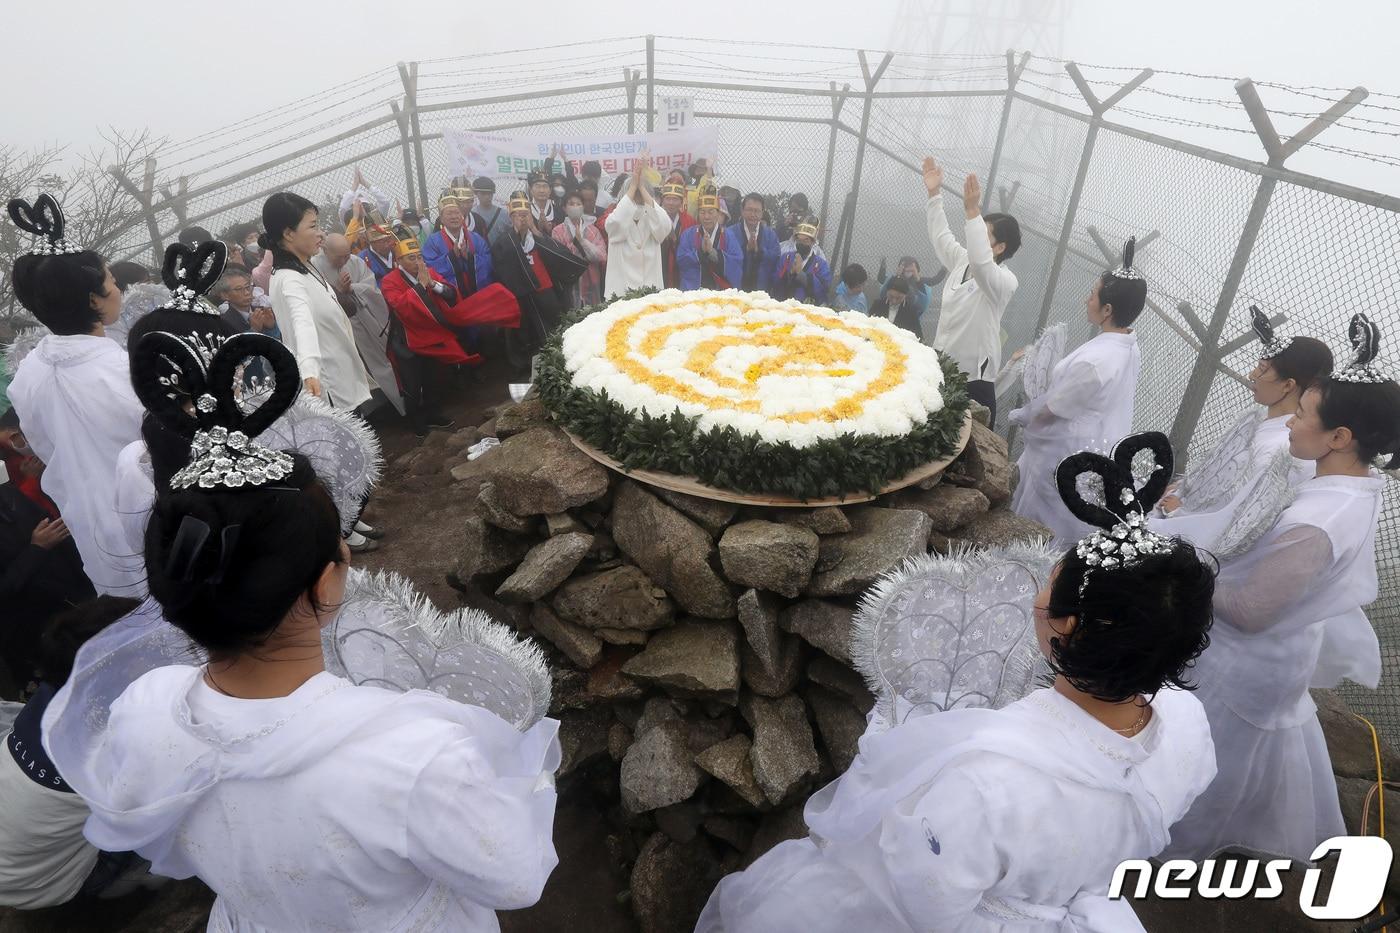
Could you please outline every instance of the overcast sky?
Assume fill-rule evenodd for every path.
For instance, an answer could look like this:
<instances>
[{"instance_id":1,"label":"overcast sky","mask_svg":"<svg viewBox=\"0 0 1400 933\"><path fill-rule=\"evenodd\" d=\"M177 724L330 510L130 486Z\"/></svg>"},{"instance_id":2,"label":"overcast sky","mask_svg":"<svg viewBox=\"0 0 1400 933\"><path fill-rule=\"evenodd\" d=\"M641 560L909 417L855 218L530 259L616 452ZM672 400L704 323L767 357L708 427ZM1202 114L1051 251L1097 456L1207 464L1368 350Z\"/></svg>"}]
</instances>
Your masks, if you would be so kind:
<instances>
[{"instance_id":1,"label":"overcast sky","mask_svg":"<svg viewBox=\"0 0 1400 933\"><path fill-rule=\"evenodd\" d=\"M650 32L720 39L733 36L880 49L899 45L898 37L918 32L921 7L938 23L944 10L1015 10L1018 0L918 4L889 0L864 6L815 0L761 4L748 0L715 0L699 5L650 4L659 14L639 21L633 4L548 0L497 7L451 0L420 0L407 4L342 0L335 3L286 0L235 0L214 4L166 1L63 0L5 4L6 47L0 70L7 96L0 128L0 142L29 147L53 142L82 150L96 141L96 127L144 128L179 140L395 62ZM1062 47L1036 50L1088 62L1239 75L1294 84L1364 86L1400 94L1400 3L1390 0L1173 0L1149 5L1119 0L1068 0L1062 28L1045 32ZM1008 29L991 24L967 38L945 25L947 47L928 51L996 52L1005 48ZM1375 138L1393 153L1395 139Z\"/></svg>"}]
</instances>

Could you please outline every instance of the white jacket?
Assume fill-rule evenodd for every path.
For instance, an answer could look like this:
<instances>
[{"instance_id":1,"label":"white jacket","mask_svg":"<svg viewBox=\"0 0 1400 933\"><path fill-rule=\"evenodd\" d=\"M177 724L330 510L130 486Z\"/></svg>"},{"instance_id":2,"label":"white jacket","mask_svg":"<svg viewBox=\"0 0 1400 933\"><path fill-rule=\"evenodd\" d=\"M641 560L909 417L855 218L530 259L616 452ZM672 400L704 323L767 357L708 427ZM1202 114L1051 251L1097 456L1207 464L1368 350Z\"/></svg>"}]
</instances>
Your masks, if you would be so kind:
<instances>
[{"instance_id":1,"label":"white jacket","mask_svg":"<svg viewBox=\"0 0 1400 933\"><path fill-rule=\"evenodd\" d=\"M296 357L301 379L316 378L320 381L327 402L338 408L352 410L370 398L367 373L359 355L351 322L328 285L315 276L290 269L274 269L270 284L270 296L275 317L285 345Z\"/></svg>"},{"instance_id":2,"label":"white jacket","mask_svg":"<svg viewBox=\"0 0 1400 933\"><path fill-rule=\"evenodd\" d=\"M930 197L927 206L927 219L930 239L936 256L948 273L944 283L941 311L933 346L950 356L971 380L994 380L1001 366L1001 318L1019 285L1014 274L994 259L985 221L980 215L966 221L965 230L966 249L950 231L941 196Z\"/></svg>"}]
</instances>

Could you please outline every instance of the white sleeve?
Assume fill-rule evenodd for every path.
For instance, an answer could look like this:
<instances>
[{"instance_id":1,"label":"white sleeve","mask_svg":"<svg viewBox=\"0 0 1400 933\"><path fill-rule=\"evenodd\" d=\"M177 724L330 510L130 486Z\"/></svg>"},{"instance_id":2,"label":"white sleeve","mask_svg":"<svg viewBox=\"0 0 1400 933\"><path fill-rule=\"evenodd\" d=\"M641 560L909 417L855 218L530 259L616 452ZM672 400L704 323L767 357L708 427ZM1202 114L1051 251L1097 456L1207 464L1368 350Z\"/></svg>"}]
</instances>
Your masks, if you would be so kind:
<instances>
[{"instance_id":1,"label":"white sleeve","mask_svg":"<svg viewBox=\"0 0 1400 933\"><path fill-rule=\"evenodd\" d=\"M653 204L648 208L643 208L648 211L648 218L643 222L649 226L652 239L659 244L670 234L672 227L672 221L659 204Z\"/></svg>"},{"instance_id":2,"label":"white sleeve","mask_svg":"<svg viewBox=\"0 0 1400 933\"><path fill-rule=\"evenodd\" d=\"M1302 524L1290 527L1271 539L1267 539L1238 559L1222 567L1217 579L1213 602L1216 618L1244 632L1255 633L1264 631L1283 619L1289 606L1302 600L1314 586L1315 578L1329 569L1333 562L1332 542L1325 531L1313 525Z\"/></svg>"},{"instance_id":3,"label":"white sleeve","mask_svg":"<svg viewBox=\"0 0 1400 933\"><path fill-rule=\"evenodd\" d=\"M935 194L928 199L926 212L929 235L936 258L950 274L962 266L968 257L967 250L959 244L950 230L941 194Z\"/></svg>"},{"instance_id":4,"label":"white sleeve","mask_svg":"<svg viewBox=\"0 0 1400 933\"><path fill-rule=\"evenodd\" d=\"M968 922L985 893L1005 876L1008 862L990 822L991 803L975 781L961 768L942 771L917 800L900 804L882 819L879 847L897 908L911 930L958 930Z\"/></svg>"},{"instance_id":5,"label":"white sleeve","mask_svg":"<svg viewBox=\"0 0 1400 933\"><path fill-rule=\"evenodd\" d=\"M552 840L556 795L552 776L560 761L556 721L545 719L522 735L494 715L494 724L477 717L486 729L445 746L422 770L408 799L407 858L423 873L479 904L494 910L523 908L536 902L558 860Z\"/></svg>"},{"instance_id":6,"label":"white sleeve","mask_svg":"<svg viewBox=\"0 0 1400 933\"><path fill-rule=\"evenodd\" d=\"M310 299L302 275L293 273L283 273L285 277L280 293L281 301L274 303L274 315L281 333L291 336L301 378L321 378L321 354L318 335Z\"/></svg>"},{"instance_id":7,"label":"white sleeve","mask_svg":"<svg viewBox=\"0 0 1400 933\"><path fill-rule=\"evenodd\" d=\"M622 197L617 203L605 222L605 228L610 238L616 236L625 236L626 225L631 223L638 206L631 197Z\"/></svg>"},{"instance_id":8,"label":"white sleeve","mask_svg":"<svg viewBox=\"0 0 1400 933\"><path fill-rule=\"evenodd\" d=\"M1043 410L1053 416L1065 419L1073 419L1102 391L1103 380L1096 366L1089 360L1081 359L1069 366L1060 377L1054 380L1043 399L1043 405L1036 406L1037 415ZM1041 400L1035 400L1029 408Z\"/></svg>"},{"instance_id":9,"label":"white sleeve","mask_svg":"<svg viewBox=\"0 0 1400 933\"><path fill-rule=\"evenodd\" d=\"M1014 293L1017 283L1013 272L996 263L985 221L980 214L967 220L965 227L966 252L971 266L971 275L983 292L988 295L999 308L1005 308Z\"/></svg>"}]
</instances>

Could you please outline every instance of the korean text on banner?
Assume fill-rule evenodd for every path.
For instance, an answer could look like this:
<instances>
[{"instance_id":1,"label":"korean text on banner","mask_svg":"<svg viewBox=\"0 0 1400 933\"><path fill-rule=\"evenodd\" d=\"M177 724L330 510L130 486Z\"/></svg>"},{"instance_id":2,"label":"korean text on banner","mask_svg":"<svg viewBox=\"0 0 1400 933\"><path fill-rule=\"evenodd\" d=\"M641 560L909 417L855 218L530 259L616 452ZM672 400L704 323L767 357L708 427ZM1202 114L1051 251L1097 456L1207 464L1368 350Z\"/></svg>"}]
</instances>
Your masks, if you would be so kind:
<instances>
[{"instance_id":1,"label":"korean text on banner","mask_svg":"<svg viewBox=\"0 0 1400 933\"><path fill-rule=\"evenodd\" d=\"M635 156L644 149L650 149L654 168L663 175L671 169L687 170L691 163L703 158L714 162L719 144L716 126L692 127L683 130L645 134L584 135L555 132L549 135L518 136L509 134L446 130L443 134L447 149L450 175L471 177L488 176L500 183L522 184L529 172L541 169L556 146L561 146L576 175L581 174L582 162L598 160L606 176L631 171Z\"/></svg>"}]
</instances>

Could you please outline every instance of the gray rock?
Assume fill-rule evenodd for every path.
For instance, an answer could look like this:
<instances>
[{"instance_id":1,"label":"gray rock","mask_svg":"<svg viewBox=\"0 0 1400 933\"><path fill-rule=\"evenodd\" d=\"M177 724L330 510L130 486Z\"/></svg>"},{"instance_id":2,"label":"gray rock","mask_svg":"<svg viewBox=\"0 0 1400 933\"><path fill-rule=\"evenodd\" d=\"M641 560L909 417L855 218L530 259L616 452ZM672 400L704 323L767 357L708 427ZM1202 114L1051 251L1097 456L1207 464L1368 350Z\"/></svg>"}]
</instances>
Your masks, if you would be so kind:
<instances>
[{"instance_id":1,"label":"gray rock","mask_svg":"<svg viewBox=\"0 0 1400 933\"><path fill-rule=\"evenodd\" d=\"M536 397L505 407L495 418L496 436L503 440L536 427L547 426L550 422L549 414L542 400Z\"/></svg>"},{"instance_id":2,"label":"gray rock","mask_svg":"<svg viewBox=\"0 0 1400 933\"><path fill-rule=\"evenodd\" d=\"M506 439L490 456L491 466L490 479L496 486L501 500L509 510L517 515L540 515L562 512L600 498L608 491L608 471L577 448L562 432L553 428L540 427L531 429Z\"/></svg>"},{"instance_id":3,"label":"gray rock","mask_svg":"<svg viewBox=\"0 0 1400 933\"><path fill-rule=\"evenodd\" d=\"M745 855L743 867L748 867L761 856L782 842L807 837L808 829L803 814L804 805L800 803L765 814L760 821L749 849Z\"/></svg>"},{"instance_id":4,"label":"gray rock","mask_svg":"<svg viewBox=\"0 0 1400 933\"><path fill-rule=\"evenodd\" d=\"M929 517L920 511L873 508L853 509L848 515L853 528L848 534L825 537L821 540L819 568L808 589L808 594L820 596L858 593L866 589L885 573L897 567L907 557L926 553L931 524Z\"/></svg>"},{"instance_id":5,"label":"gray rock","mask_svg":"<svg viewBox=\"0 0 1400 933\"><path fill-rule=\"evenodd\" d=\"M476 427L468 426L457 430L447 438L443 447L450 452L454 453L463 451L480 440L480 434Z\"/></svg>"},{"instance_id":6,"label":"gray rock","mask_svg":"<svg viewBox=\"0 0 1400 933\"><path fill-rule=\"evenodd\" d=\"M732 618L735 614L734 598L727 583L713 570L714 545L708 534L698 525L633 482L624 482L616 495L612 520L612 535L620 549L691 614L707 618Z\"/></svg>"},{"instance_id":7,"label":"gray rock","mask_svg":"<svg viewBox=\"0 0 1400 933\"><path fill-rule=\"evenodd\" d=\"M985 427L990 427L991 417L990 409L986 406L974 400L969 403L969 410L975 423L979 424Z\"/></svg>"},{"instance_id":8,"label":"gray rock","mask_svg":"<svg viewBox=\"0 0 1400 933\"><path fill-rule=\"evenodd\" d=\"M471 494L474 498L481 485L490 478L494 467L494 454L498 451L494 449L473 460L460 460L448 468L449 474L453 481L459 483L472 490Z\"/></svg>"},{"instance_id":9,"label":"gray rock","mask_svg":"<svg viewBox=\"0 0 1400 933\"><path fill-rule=\"evenodd\" d=\"M640 569L631 565L624 565L616 568L575 578L565 583L554 596L554 610L564 619L593 629L604 628L655 630L672 624L674 610L670 600Z\"/></svg>"},{"instance_id":10,"label":"gray rock","mask_svg":"<svg viewBox=\"0 0 1400 933\"><path fill-rule=\"evenodd\" d=\"M642 687L621 673L621 668L633 655L633 649L606 645L600 662L587 672L586 683L580 701L582 705L592 705L600 703L618 704L641 700L644 695ZM556 694L560 691L556 683Z\"/></svg>"},{"instance_id":11,"label":"gray rock","mask_svg":"<svg viewBox=\"0 0 1400 933\"><path fill-rule=\"evenodd\" d=\"M501 500L494 483L487 482L482 484L478 493L476 511L478 515L491 525L513 533L530 533L537 523L534 518L518 516L508 510Z\"/></svg>"},{"instance_id":12,"label":"gray rock","mask_svg":"<svg viewBox=\"0 0 1400 933\"><path fill-rule=\"evenodd\" d=\"M968 444L963 453L941 476L942 480L953 485L975 488L982 492L994 507L1008 502L1010 498L1011 467L1006 441L987 427L974 422Z\"/></svg>"},{"instance_id":13,"label":"gray rock","mask_svg":"<svg viewBox=\"0 0 1400 933\"><path fill-rule=\"evenodd\" d=\"M766 521L755 520L737 523L727 528L720 540L718 549L724 572L731 581L742 585L778 593L791 599L799 596L808 584L818 556L819 540L817 533L809 528Z\"/></svg>"},{"instance_id":14,"label":"gray rock","mask_svg":"<svg viewBox=\"0 0 1400 933\"><path fill-rule=\"evenodd\" d=\"M658 488L654 491L664 501L693 519L713 537L718 537L725 527L732 522L738 511L736 504L703 498Z\"/></svg>"},{"instance_id":15,"label":"gray rock","mask_svg":"<svg viewBox=\"0 0 1400 933\"><path fill-rule=\"evenodd\" d=\"M614 762L621 762L633 741L633 732L621 723L616 722L609 728L608 737L608 753Z\"/></svg>"},{"instance_id":16,"label":"gray rock","mask_svg":"<svg viewBox=\"0 0 1400 933\"><path fill-rule=\"evenodd\" d=\"M807 666L807 676L810 681L827 688L845 697L863 717L874 707L874 698L861 676L848 667L824 655L817 654Z\"/></svg>"},{"instance_id":17,"label":"gray rock","mask_svg":"<svg viewBox=\"0 0 1400 933\"><path fill-rule=\"evenodd\" d=\"M1317 716L1322 728L1328 749L1333 771L1339 777L1376 780L1375 748L1370 729L1355 715L1342 698L1332 691L1318 689L1310 691L1317 708ZM1385 775L1400 774L1400 757L1392 746L1381 736L1382 769Z\"/></svg>"},{"instance_id":18,"label":"gray rock","mask_svg":"<svg viewBox=\"0 0 1400 933\"><path fill-rule=\"evenodd\" d=\"M752 740L745 734L736 734L730 738L710 746L695 756L695 763L707 773L718 779L734 791L753 808L765 808L768 804L767 797L755 778L750 755Z\"/></svg>"},{"instance_id":19,"label":"gray rock","mask_svg":"<svg viewBox=\"0 0 1400 933\"><path fill-rule=\"evenodd\" d=\"M809 599L796 603L779 614L779 625L783 630L798 636L830 656L850 666L851 662L850 641L852 609L841 604L821 599Z\"/></svg>"},{"instance_id":20,"label":"gray rock","mask_svg":"<svg viewBox=\"0 0 1400 933\"><path fill-rule=\"evenodd\" d=\"M782 634L778 626L780 603L771 596L749 588L737 599L737 614L748 644L770 675L778 670Z\"/></svg>"},{"instance_id":21,"label":"gray rock","mask_svg":"<svg viewBox=\"0 0 1400 933\"><path fill-rule=\"evenodd\" d=\"M814 685L806 693L806 699L811 709L829 759L837 773L844 773L850 766L858 751L858 743L867 726L864 716L855 709L846 698Z\"/></svg>"},{"instance_id":22,"label":"gray rock","mask_svg":"<svg viewBox=\"0 0 1400 933\"><path fill-rule=\"evenodd\" d=\"M963 527L956 530L955 536L958 540L985 548L1000 547L1015 543L1051 538L1053 534L1049 528L1030 519L1024 518L1006 509L999 508L976 517Z\"/></svg>"},{"instance_id":23,"label":"gray rock","mask_svg":"<svg viewBox=\"0 0 1400 933\"><path fill-rule=\"evenodd\" d=\"M602 641L606 644L644 646L649 638L648 632L639 630L600 628L592 631Z\"/></svg>"},{"instance_id":24,"label":"gray rock","mask_svg":"<svg viewBox=\"0 0 1400 933\"><path fill-rule=\"evenodd\" d=\"M850 531L851 527L848 517L841 508L834 506L826 506L813 509L783 509L775 512L777 521L809 528L821 535L844 533Z\"/></svg>"},{"instance_id":25,"label":"gray rock","mask_svg":"<svg viewBox=\"0 0 1400 933\"><path fill-rule=\"evenodd\" d=\"M706 901L723 872L707 838L698 836L686 843L678 843L662 832L656 832L645 842L632 870L630 898L640 933L688 933L693 930Z\"/></svg>"},{"instance_id":26,"label":"gray rock","mask_svg":"<svg viewBox=\"0 0 1400 933\"><path fill-rule=\"evenodd\" d=\"M589 531L588 527L568 513L556 513L545 516L547 534L552 537L570 533L585 533Z\"/></svg>"},{"instance_id":27,"label":"gray rock","mask_svg":"<svg viewBox=\"0 0 1400 933\"><path fill-rule=\"evenodd\" d=\"M436 475L442 471L450 453L445 447L439 444L429 446L425 443L398 457L393 463L393 472L401 475L424 476Z\"/></svg>"},{"instance_id":28,"label":"gray rock","mask_svg":"<svg viewBox=\"0 0 1400 933\"><path fill-rule=\"evenodd\" d=\"M549 538L531 549L514 572L496 591L497 597L507 602L531 602L540 599L564 582L582 560L592 545L592 535L587 533L571 533Z\"/></svg>"},{"instance_id":29,"label":"gray rock","mask_svg":"<svg viewBox=\"0 0 1400 933\"><path fill-rule=\"evenodd\" d=\"M685 697L710 698L733 702L737 694L740 676L737 633L734 624L727 622L689 622L677 624L653 635L641 653L626 663L622 669L624 674L642 683Z\"/></svg>"},{"instance_id":30,"label":"gray rock","mask_svg":"<svg viewBox=\"0 0 1400 933\"><path fill-rule=\"evenodd\" d=\"M635 736L641 736L663 722L682 721L681 711L677 709L676 702L665 696L651 696L645 702L640 715L632 728Z\"/></svg>"},{"instance_id":31,"label":"gray rock","mask_svg":"<svg viewBox=\"0 0 1400 933\"><path fill-rule=\"evenodd\" d=\"M471 516L465 521L461 555L455 573L459 580L465 582L476 578L500 573L513 567L521 561L529 551L531 541L515 536L489 525L479 517Z\"/></svg>"},{"instance_id":32,"label":"gray rock","mask_svg":"<svg viewBox=\"0 0 1400 933\"><path fill-rule=\"evenodd\" d=\"M559 738L562 756L558 776L562 777L584 765L607 754L608 750L608 735L613 722L611 711L604 706L587 709L566 711L560 715Z\"/></svg>"},{"instance_id":33,"label":"gray rock","mask_svg":"<svg viewBox=\"0 0 1400 933\"><path fill-rule=\"evenodd\" d=\"M711 836L724 842L740 852L747 850L752 843L756 829L755 821L741 817L719 814L709 814L703 821L703 829Z\"/></svg>"},{"instance_id":34,"label":"gray rock","mask_svg":"<svg viewBox=\"0 0 1400 933\"><path fill-rule=\"evenodd\" d=\"M683 722L674 721L662 723L636 737L623 759L620 770L622 804L629 813L641 813L680 802L691 797L703 782L703 774L696 765L686 743L686 728Z\"/></svg>"},{"instance_id":35,"label":"gray rock","mask_svg":"<svg viewBox=\"0 0 1400 933\"><path fill-rule=\"evenodd\" d=\"M778 649L775 666L770 669L759 657L746 640L740 647L741 673L744 686L752 692L764 697L779 697L792 691L799 683L802 667L802 652L800 640L790 635L780 635L781 641Z\"/></svg>"},{"instance_id":36,"label":"gray rock","mask_svg":"<svg viewBox=\"0 0 1400 933\"><path fill-rule=\"evenodd\" d=\"M817 775L821 768L805 706L800 697L792 694L775 700L746 693L740 700L740 711L754 732L753 744L749 755L755 778L771 804L779 804Z\"/></svg>"},{"instance_id":37,"label":"gray rock","mask_svg":"<svg viewBox=\"0 0 1400 933\"><path fill-rule=\"evenodd\" d=\"M700 806L692 800L661 808L652 813L658 829L677 842L686 843L694 839L698 833L703 817Z\"/></svg>"},{"instance_id":38,"label":"gray rock","mask_svg":"<svg viewBox=\"0 0 1400 933\"><path fill-rule=\"evenodd\" d=\"M536 603L531 608L530 623L535 633L556 646L578 667L585 670L592 668L602 657L603 643L587 629L561 619L544 603Z\"/></svg>"},{"instance_id":39,"label":"gray rock","mask_svg":"<svg viewBox=\"0 0 1400 933\"><path fill-rule=\"evenodd\" d=\"M990 502L982 492L974 488L960 487L947 484L939 484L929 491L913 488L903 490L891 497L890 506L894 508L921 511L929 517L933 531L945 534L952 532L990 509Z\"/></svg>"}]
</instances>

